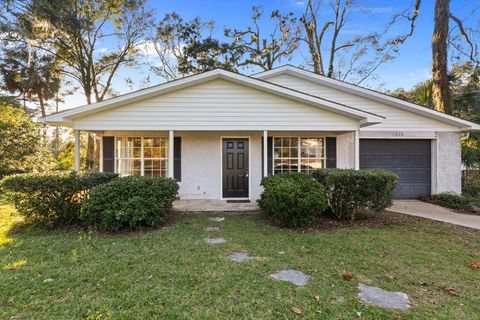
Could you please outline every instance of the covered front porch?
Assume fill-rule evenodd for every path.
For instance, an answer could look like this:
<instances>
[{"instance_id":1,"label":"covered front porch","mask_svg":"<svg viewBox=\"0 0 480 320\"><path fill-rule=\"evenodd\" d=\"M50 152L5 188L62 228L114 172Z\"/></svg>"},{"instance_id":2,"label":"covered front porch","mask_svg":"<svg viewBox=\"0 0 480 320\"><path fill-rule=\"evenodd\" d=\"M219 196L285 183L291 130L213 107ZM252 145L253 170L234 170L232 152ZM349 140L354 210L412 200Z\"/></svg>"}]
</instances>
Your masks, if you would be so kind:
<instances>
[{"instance_id":1,"label":"covered front porch","mask_svg":"<svg viewBox=\"0 0 480 320\"><path fill-rule=\"evenodd\" d=\"M254 201L259 197L262 190L260 184L263 177L272 174L287 172L308 172L321 168L359 168L359 137L358 130L344 131L280 131L276 130L208 131L165 130L160 131L96 131L99 141L100 153L99 170L103 172L115 172L123 176L160 176L175 178L180 186L180 199L185 200L219 200L240 199ZM75 129L75 169L80 170L80 131Z\"/></svg>"}]
</instances>

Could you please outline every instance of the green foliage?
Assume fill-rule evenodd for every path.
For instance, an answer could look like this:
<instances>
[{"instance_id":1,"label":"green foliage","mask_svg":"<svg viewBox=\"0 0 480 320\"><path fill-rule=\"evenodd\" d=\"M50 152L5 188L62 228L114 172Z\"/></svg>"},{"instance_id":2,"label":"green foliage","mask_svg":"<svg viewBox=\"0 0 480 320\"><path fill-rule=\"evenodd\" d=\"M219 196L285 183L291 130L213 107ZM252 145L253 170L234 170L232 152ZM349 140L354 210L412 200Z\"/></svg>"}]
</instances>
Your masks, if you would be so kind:
<instances>
[{"instance_id":1,"label":"green foliage","mask_svg":"<svg viewBox=\"0 0 480 320\"><path fill-rule=\"evenodd\" d=\"M0 178L6 175L15 173L47 170L50 168L52 157L51 153L42 145L39 131L28 114L22 109L14 107L0 105Z\"/></svg>"},{"instance_id":2,"label":"green foliage","mask_svg":"<svg viewBox=\"0 0 480 320\"><path fill-rule=\"evenodd\" d=\"M203 21L199 16L189 21L184 21L177 13L173 12L165 15L163 19L158 23L155 36L151 39L151 43L155 46L155 50L162 64L156 64L151 66L152 70L167 80L171 80L176 78L180 75L203 72L217 68L221 68L235 72L238 64L238 60L242 54L241 50L231 44L217 40L211 36L214 25L213 21Z\"/></svg>"},{"instance_id":3,"label":"green foliage","mask_svg":"<svg viewBox=\"0 0 480 320\"><path fill-rule=\"evenodd\" d=\"M29 221L42 222L51 225L71 225L79 222L80 208L84 199L92 188L115 179L118 175L110 173L87 173L64 172L60 173L34 173L9 176L3 179L0 185L1 189L5 194L7 199L18 211L23 216Z\"/></svg>"},{"instance_id":4,"label":"green foliage","mask_svg":"<svg viewBox=\"0 0 480 320\"><path fill-rule=\"evenodd\" d=\"M270 217L282 225L290 227L302 227L312 225L320 213L326 208L327 202L327 197L324 188L315 180L310 175L303 173L290 173L286 174L279 174L263 178L261 185L264 189L258 202L261 209Z\"/></svg>"},{"instance_id":5,"label":"green foliage","mask_svg":"<svg viewBox=\"0 0 480 320\"><path fill-rule=\"evenodd\" d=\"M124 177L93 189L88 198L85 202L82 207L81 219L88 225L94 225L103 230L110 231L116 231L126 229L139 229L143 227L152 227L157 226L165 221L168 212L177 196L179 188L178 184L171 178L131 177Z\"/></svg>"},{"instance_id":6,"label":"green foliage","mask_svg":"<svg viewBox=\"0 0 480 320\"><path fill-rule=\"evenodd\" d=\"M2 60L0 64L0 73L4 81L6 89L11 93L18 93L30 101L34 98L38 100L42 117L46 116L46 110L45 101L53 99L60 89L61 76L54 56L50 54L43 54L37 50L33 50L29 45L23 43L15 45L15 47L4 50Z\"/></svg>"},{"instance_id":7,"label":"green foliage","mask_svg":"<svg viewBox=\"0 0 480 320\"><path fill-rule=\"evenodd\" d=\"M234 47L245 53L245 57L239 65L259 67L264 70L269 70L275 67L277 63L285 59L291 59L293 53L297 50L301 31L294 13L282 14L277 10L271 12L270 18L274 21L276 29L282 31L278 33L275 32L267 34L267 32L262 33L259 27L264 10L261 6L253 6L251 19L252 25L245 30L229 29L224 29L224 35L232 40Z\"/></svg>"},{"instance_id":8,"label":"green foliage","mask_svg":"<svg viewBox=\"0 0 480 320\"><path fill-rule=\"evenodd\" d=\"M314 177L319 183L325 187L328 195L330 209L337 219L347 219L354 220L356 215L361 208L369 208L376 212L381 212L393 204L394 191L399 181L398 176L392 172L384 170L364 170L342 169L321 169L312 173Z\"/></svg>"},{"instance_id":9,"label":"green foliage","mask_svg":"<svg viewBox=\"0 0 480 320\"><path fill-rule=\"evenodd\" d=\"M422 200L428 202L441 206L465 212L466 213L470 213L480 215L480 198L470 197L459 195L445 193L443 194L439 194L428 197L422 198Z\"/></svg>"}]
</instances>

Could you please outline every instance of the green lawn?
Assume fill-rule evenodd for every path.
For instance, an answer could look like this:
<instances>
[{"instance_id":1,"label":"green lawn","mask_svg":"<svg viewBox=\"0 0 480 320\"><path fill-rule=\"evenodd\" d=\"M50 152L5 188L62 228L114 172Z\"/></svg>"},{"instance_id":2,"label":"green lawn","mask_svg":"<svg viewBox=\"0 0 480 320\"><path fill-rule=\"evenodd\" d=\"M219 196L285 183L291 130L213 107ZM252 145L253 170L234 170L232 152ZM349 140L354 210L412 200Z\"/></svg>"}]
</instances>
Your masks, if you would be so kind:
<instances>
[{"instance_id":1,"label":"green lawn","mask_svg":"<svg viewBox=\"0 0 480 320\"><path fill-rule=\"evenodd\" d=\"M391 214L384 216L393 225L375 228L357 227L303 232L285 230L270 226L257 216L227 216L225 222L209 223L206 216L189 216L166 228L142 233L99 235L81 231L67 232L63 231L49 232L23 226L21 221L5 203L0 203L0 319L151 319L352 319L477 319L480 312L480 270L470 270L468 263L480 260L480 232ZM413 304L411 311L405 313L385 310L359 303L357 287L359 282L409 294ZM314 276L309 284L302 288L271 279L268 275L283 268L294 268ZM209 233L225 237L228 243L221 245L206 245L204 227L218 224L223 230ZM233 251L245 251L259 259L241 263L227 261L222 257ZM444 287L452 287L460 293L460 297L450 296L444 292ZM341 276L345 270L353 275L352 281L344 281ZM293 307L300 307L304 313L299 316L292 312Z\"/></svg>"}]
</instances>

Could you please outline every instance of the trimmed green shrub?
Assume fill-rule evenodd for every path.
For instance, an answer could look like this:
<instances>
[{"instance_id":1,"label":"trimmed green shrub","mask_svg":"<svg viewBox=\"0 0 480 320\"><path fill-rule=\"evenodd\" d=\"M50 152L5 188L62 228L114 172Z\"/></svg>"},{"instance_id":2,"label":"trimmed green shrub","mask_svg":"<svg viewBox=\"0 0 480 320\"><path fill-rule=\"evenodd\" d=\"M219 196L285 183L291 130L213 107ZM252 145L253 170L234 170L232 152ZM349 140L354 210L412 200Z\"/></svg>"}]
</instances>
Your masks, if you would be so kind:
<instances>
[{"instance_id":1,"label":"trimmed green shrub","mask_svg":"<svg viewBox=\"0 0 480 320\"><path fill-rule=\"evenodd\" d=\"M315 180L310 175L302 173L289 173L264 177L261 184L264 189L258 202L261 209L270 217L282 225L290 227L302 227L312 225L320 213L326 208L327 202L327 197L324 188Z\"/></svg>"},{"instance_id":2,"label":"trimmed green shrub","mask_svg":"<svg viewBox=\"0 0 480 320\"><path fill-rule=\"evenodd\" d=\"M56 173L36 173L20 174L6 177L1 181L0 186L7 199L17 210L22 215L29 221L43 222L50 225L70 225L78 223L81 205L90 190L94 187L117 178L117 174L107 173L94 173L58 172Z\"/></svg>"},{"instance_id":3,"label":"trimmed green shrub","mask_svg":"<svg viewBox=\"0 0 480 320\"><path fill-rule=\"evenodd\" d=\"M143 227L152 227L157 226L166 220L167 214L178 194L179 187L176 181L170 178L136 177L124 177L98 187L92 190L88 198L83 205L81 211L81 218L86 224L95 226L106 231L117 231L125 229L139 229Z\"/></svg>"},{"instance_id":4,"label":"trimmed green shrub","mask_svg":"<svg viewBox=\"0 0 480 320\"><path fill-rule=\"evenodd\" d=\"M433 195L430 197L425 197L420 200L427 202L432 203L440 206L450 208L452 209L474 214L480 214L480 198L469 197L453 194L444 193L442 194Z\"/></svg>"},{"instance_id":5,"label":"trimmed green shrub","mask_svg":"<svg viewBox=\"0 0 480 320\"><path fill-rule=\"evenodd\" d=\"M394 192L399 180L398 176L391 171L374 169L370 170L336 169L322 169L313 172L313 177L326 189L329 201L329 208L333 214L338 219L347 219L354 220L356 215L361 208L368 208L376 212L382 212L391 205L394 197Z\"/></svg>"}]
</instances>

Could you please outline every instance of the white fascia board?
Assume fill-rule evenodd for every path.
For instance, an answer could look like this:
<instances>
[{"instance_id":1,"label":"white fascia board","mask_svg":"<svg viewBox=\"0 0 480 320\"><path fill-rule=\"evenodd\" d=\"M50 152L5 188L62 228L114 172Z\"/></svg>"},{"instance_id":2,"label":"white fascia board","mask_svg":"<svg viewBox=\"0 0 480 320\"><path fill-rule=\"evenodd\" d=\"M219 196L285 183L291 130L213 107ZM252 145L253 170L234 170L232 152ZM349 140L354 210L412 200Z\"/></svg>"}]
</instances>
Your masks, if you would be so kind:
<instances>
[{"instance_id":1,"label":"white fascia board","mask_svg":"<svg viewBox=\"0 0 480 320\"><path fill-rule=\"evenodd\" d=\"M424 116L459 127L461 131L480 131L480 126L478 124L449 115L418 105L368 89L341 81L316 74L290 65L286 65L278 68L256 74L251 76L258 79L266 80L274 76L284 74L290 75L302 79L352 94L389 105Z\"/></svg>"},{"instance_id":2,"label":"white fascia board","mask_svg":"<svg viewBox=\"0 0 480 320\"><path fill-rule=\"evenodd\" d=\"M216 79L223 79L264 91L290 99L299 101L326 110L344 115L361 121L364 126L382 122L384 118L378 115L360 110L318 97L310 95L258 79L220 69L214 70L176 80L145 89L126 94L100 102L71 109L47 116L45 120L49 123L56 122L67 122L77 118L109 109L169 92L174 91L190 86Z\"/></svg>"}]
</instances>

